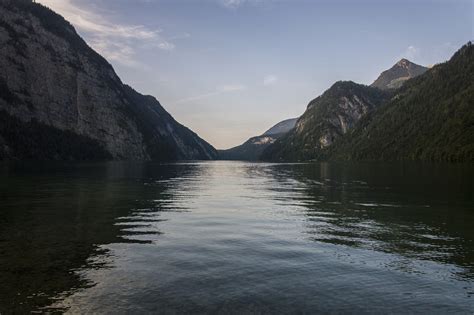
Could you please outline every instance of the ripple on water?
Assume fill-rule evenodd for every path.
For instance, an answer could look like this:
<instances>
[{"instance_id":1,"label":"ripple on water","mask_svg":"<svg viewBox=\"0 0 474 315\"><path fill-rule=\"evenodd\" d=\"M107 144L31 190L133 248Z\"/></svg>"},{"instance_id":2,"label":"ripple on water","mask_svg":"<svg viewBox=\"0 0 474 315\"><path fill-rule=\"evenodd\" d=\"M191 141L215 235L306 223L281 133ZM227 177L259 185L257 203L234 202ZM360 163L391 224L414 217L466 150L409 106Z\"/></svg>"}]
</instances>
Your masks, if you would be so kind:
<instances>
[{"instance_id":1,"label":"ripple on water","mask_svg":"<svg viewBox=\"0 0 474 315\"><path fill-rule=\"evenodd\" d=\"M0 221L0 280L9 287L0 291L0 312L27 312L37 310L67 310L71 313L177 313L395 313L473 313L474 249L472 198L468 189L472 171L448 168L399 167L395 165L280 164L226 162L190 162L175 164L144 164L129 166L102 164L86 169L74 168L63 170L67 176L56 178L47 173L30 177L10 171L5 189L4 219Z\"/></svg>"}]
</instances>

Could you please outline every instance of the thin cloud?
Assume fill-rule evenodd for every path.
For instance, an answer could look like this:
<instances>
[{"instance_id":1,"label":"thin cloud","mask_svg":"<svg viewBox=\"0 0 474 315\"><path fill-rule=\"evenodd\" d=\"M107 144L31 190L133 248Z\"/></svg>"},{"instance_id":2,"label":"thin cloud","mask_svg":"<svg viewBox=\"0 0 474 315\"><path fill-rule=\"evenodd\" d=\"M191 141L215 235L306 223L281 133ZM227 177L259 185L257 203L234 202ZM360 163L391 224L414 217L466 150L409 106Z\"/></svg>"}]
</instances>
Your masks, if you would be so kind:
<instances>
[{"instance_id":1,"label":"thin cloud","mask_svg":"<svg viewBox=\"0 0 474 315\"><path fill-rule=\"evenodd\" d=\"M412 45L411 45L407 47L405 51L401 56L403 58L404 58L408 59L412 61L419 57L420 51L420 49Z\"/></svg>"},{"instance_id":2,"label":"thin cloud","mask_svg":"<svg viewBox=\"0 0 474 315\"><path fill-rule=\"evenodd\" d=\"M222 94L240 91L246 90L246 86L238 84L234 85L225 85L217 87L214 91L198 95L193 96L178 100L173 103L177 104L181 104L190 102Z\"/></svg>"},{"instance_id":3,"label":"thin cloud","mask_svg":"<svg viewBox=\"0 0 474 315\"><path fill-rule=\"evenodd\" d=\"M241 91L246 89L247 88L243 85L239 84L235 85L224 85L217 88L217 91L222 92L226 92Z\"/></svg>"},{"instance_id":4,"label":"thin cloud","mask_svg":"<svg viewBox=\"0 0 474 315\"><path fill-rule=\"evenodd\" d=\"M246 4L257 5L267 2L277 1L275 0L217 0L217 3L226 8L232 10L238 9L240 7Z\"/></svg>"},{"instance_id":5,"label":"thin cloud","mask_svg":"<svg viewBox=\"0 0 474 315\"><path fill-rule=\"evenodd\" d=\"M221 0L220 3L220 4L229 9L235 9L242 5L245 1L246 0Z\"/></svg>"},{"instance_id":6,"label":"thin cloud","mask_svg":"<svg viewBox=\"0 0 474 315\"><path fill-rule=\"evenodd\" d=\"M266 86L270 86L276 84L278 80L278 77L274 75L268 75L264 78L263 83L263 85Z\"/></svg>"},{"instance_id":7,"label":"thin cloud","mask_svg":"<svg viewBox=\"0 0 474 315\"><path fill-rule=\"evenodd\" d=\"M182 33L182 34L173 36L168 38L170 39L168 40L179 40L189 38L191 37L191 34L187 33Z\"/></svg>"},{"instance_id":8,"label":"thin cloud","mask_svg":"<svg viewBox=\"0 0 474 315\"><path fill-rule=\"evenodd\" d=\"M135 48L144 46L157 48L162 50L169 51L175 48L174 44L164 38L160 29L151 29L143 25L125 25L113 23L108 17L104 15L86 8L80 7L71 0L36 0L40 3L51 8L63 16L70 22L80 31L85 33L89 44L97 51L109 60L118 62L127 66L137 66L140 64L135 59L136 52Z\"/></svg>"}]
</instances>

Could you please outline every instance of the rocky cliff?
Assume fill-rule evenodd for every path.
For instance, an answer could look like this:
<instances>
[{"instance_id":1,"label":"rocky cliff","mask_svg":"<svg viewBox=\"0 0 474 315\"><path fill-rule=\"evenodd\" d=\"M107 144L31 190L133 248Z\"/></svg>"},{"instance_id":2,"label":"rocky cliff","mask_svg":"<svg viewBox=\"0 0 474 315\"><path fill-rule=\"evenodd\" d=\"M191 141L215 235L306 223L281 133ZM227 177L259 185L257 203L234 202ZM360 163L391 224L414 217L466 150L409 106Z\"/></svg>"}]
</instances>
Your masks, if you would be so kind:
<instances>
[{"instance_id":1,"label":"rocky cliff","mask_svg":"<svg viewBox=\"0 0 474 315\"><path fill-rule=\"evenodd\" d=\"M104 158L145 160L212 159L218 156L216 150L190 130L176 122L153 97L142 95L122 83L110 64L87 45L67 21L44 6L26 0L18 1L0 0L0 118L3 123L0 129L0 158L89 159Z\"/></svg>"},{"instance_id":2,"label":"rocky cliff","mask_svg":"<svg viewBox=\"0 0 474 315\"><path fill-rule=\"evenodd\" d=\"M356 125L359 120L370 112L374 110L389 98L389 93L383 91L379 89L354 83L351 81L341 81L337 82L320 96L310 102L305 112L298 120L294 129L276 141L263 152L261 159L277 161L283 161L290 160L295 161L317 159L321 157L327 147L331 146L334 141L345 134Z\"/></svg>"},{"instance_id":3,"label":"rocky cliff","mask_svg":"<svg viewBox=\"0 0 474 315\"><path fill-rule=\"evenodd\" d=\"M379 77L371 84L372 87L376 87L380 89L386 90L391 89L396 89L402 86L407 80L418 76L422 74L428 70L428 68L418 65L406 59L402 59L389 69L381 73Z\"/></svg>"}]
</instances>

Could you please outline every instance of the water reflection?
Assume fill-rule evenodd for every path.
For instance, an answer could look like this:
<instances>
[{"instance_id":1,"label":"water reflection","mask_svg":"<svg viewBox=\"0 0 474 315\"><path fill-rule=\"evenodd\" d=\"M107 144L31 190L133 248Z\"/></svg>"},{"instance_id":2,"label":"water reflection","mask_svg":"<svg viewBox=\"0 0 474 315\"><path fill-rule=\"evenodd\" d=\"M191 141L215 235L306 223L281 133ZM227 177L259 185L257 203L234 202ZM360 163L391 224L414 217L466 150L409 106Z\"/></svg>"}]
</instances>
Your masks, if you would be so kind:
<instances>
[{"instance_id":1,"label":"water reflection","mask_svg":"<svg viewBox=\"0 0 474 315\"><path fill-rule=\"evenodd\" d=\"M172 194L173 185L165 183L187 176L192 173L196 176L196 170L181 166L171 168L157 165L118 163L74 165L66 164L58 165L31 163L5 164L1 167L0 180L1 215L0 220L0 301L0 313L15 312L23 313L41 309L51 304L58 295L62 298L80 288L89 287L95 283L80 276L77 270L104 268L108 267L110 252L100 245L115 243L151 243L150 237L160 234L158 223L161 211L167 211L169 200L173 199ZM143 178L152 178L160 181L150 185L143 185Z\"/></svg>"},{"instance_id":2,"label":"water reflection","mask_svg":"<svg viewBox=\"0 0 474 315\"><path fill-rule=\"evenodd\" d=\"M310 239L320 242L366 249L401 255L399 268L413 272L421 271L407 267L405 258L435 261L447 264L454 263L461 267L456 276L474 279L474 231L471 227L474 217L473 181L474 175L472 166L460 165L426 165L414 163L378 164L361 164L355 165L322 163L293 166L288 165L284 171L278 168L271 168L269 173L280 183L270 188L282 193L278 199L283 205L288 203L288 194L297 188L299 192L292 195L290 204L299 204L308 218L305 227Z\"/></svg>"},{"instance_id":3,"label":"water reflection","mask_svg":"<svg viewBox=\"0 0 474 315\"><path fill-rule=\"evenodd\" d=\"M75 313L131 312L220 313L356 312L376 311L451 312L469 313L473 308L474 277L473 182L474 168L469 165L381 164L280 164L221 162L198 162L171 164L137 163L78 164L0 164L0 195L1 199L0 238L0 313L59 310Z\"/></svg>"}]
</instances>

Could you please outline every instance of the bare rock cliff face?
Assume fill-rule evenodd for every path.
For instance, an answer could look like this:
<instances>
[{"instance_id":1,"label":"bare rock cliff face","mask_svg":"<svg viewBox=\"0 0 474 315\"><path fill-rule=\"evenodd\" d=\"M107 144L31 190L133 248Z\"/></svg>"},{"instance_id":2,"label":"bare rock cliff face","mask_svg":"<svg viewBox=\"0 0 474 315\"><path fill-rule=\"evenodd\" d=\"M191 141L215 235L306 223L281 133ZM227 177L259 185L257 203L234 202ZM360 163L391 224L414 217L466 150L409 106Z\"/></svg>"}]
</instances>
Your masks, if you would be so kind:
<instances>
[{"instance_id":1,"label":"bare rock cliff face","mask_svg":"<svg viewBox=\"0 0 474 315\"><path fill-rule=\"evenodd\" d=\"M157 159L162 160L185 159L211 159L216 157L216 150L189 130L176 122L161 106L154 98L143 96L123 84L109 63L89 47L78 35L72 26L61 17L43 6L25 0L16 2L5 0L0 0L0 111L4 120L14 120L13 127L21 129L29 126L33 122L48 136L51 132L64 131L68 134L58 134L58 152L43 155L47 158L77 158L73 152L64 157L61 152L67 141L64 137L73 134L72 141L80 139L91 146L103 151L114 159L133 159L138 160ZM0 132L0 151L3 151L3 157L22 158L21 154L15 154L15 148L21 147L20 141L29 137L24 130L13 131L2 128ZM91 158L95 158L93 151Z\"/></svg>"},{"instance_id":2,"label":"bare rock cliff face","mask_svg":"<svg viewBox=\"0 0 474 315\"><path fill-rule=\"evenodd\" d=\"M396 89L401 87L406 81L410 79L418 76L426 72L428 68L421 66L410 61L406 59L402 59L389 69L383 72L371 85L372 86L383 90Z\"/></svg>"},{"instance_id":3,"label":"bare rock cliff face","mask_svg":"<svg viewBox=\"0 0 474 315\"><path fill-rule=\"evenodd\" d=\"M262 154L262 158L266 160L282 161L291 160L308 160L321 158L321 155L325 149L333 144L335 140L346 134L350 130L366 115L373 111L389 97L388 93L378 89L359 84L349 81L339 81L321 95L309 103L306 111L298 120L294 129L266 149Z\"/></svg>"},{"instance_id":4,"label":"bare rock cliff face","mask_svg":"<svg viewBox=\"0 0 474 315\"><path fill-rule=\"evenodd\" d=\"M295 128L296 134L305 138L320 148L324 148L332 144L336 138L347 133L365 115L376 108L384 98L384 94L371 88L348 81L349 82L337 82L327 91L321 96L309 103L307 111L298 121Z\"/></svg>"}]
</instances>

